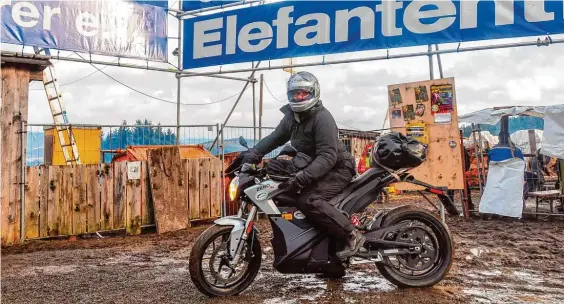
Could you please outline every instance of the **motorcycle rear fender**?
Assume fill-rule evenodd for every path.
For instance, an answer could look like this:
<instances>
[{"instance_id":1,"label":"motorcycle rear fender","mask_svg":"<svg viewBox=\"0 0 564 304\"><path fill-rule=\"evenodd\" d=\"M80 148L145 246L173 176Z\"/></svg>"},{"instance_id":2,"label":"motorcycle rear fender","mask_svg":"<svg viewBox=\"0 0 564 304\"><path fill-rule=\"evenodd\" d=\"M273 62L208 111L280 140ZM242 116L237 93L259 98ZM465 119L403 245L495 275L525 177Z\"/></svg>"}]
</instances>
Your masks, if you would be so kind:
<instances>
[{"instance_id":1,"label":"motorcycle rear fender","mask_svg":"<svg viewBox=\"0 0 564 304\"><path fill-rule=\"evenodd\" d=\"M391 212L396 210L398 209L409 208L409 206L407 205L403 205L401 206L395 207L389 210L384 214L378 217L374 223L369 227L367 227L367 230L371 232L379 229L382 228L381 226L384 221Z\"/></svg>"},{"instance_id":2,"label":"motorcycle rear fender","mask_svg":"<svg viewBox=\"0 0 564 304\"><path fill-rule=\"evenodd\" d=\"M246 223L246 220L236 216L227 216L214 221L214 224L221 226L232 226L230 241L230 253L233 257L236 254L239 243L244 231ZM253 226L254 233L258 233L257 228Z\"/></svg>"}]
</instances>

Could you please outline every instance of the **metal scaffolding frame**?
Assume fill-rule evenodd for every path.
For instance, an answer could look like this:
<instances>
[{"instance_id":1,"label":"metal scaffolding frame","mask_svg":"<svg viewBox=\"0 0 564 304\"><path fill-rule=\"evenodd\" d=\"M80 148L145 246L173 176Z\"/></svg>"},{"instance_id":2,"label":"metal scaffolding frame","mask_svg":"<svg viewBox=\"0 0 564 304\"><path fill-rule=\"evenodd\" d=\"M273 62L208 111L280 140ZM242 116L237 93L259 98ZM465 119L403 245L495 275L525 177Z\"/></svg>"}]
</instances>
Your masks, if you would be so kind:
<instances>
[{"instance_id":1,"label":"metal scaffolding frame","mask_svg":"<svg viewBox=\"0 0 564 304\"><path fill-rule=\"evenodd\" d=\"M466 47L462 47L460 42L457 48L438 50L433 51L431 47L426 51L392 55L387 50L387 55L383 56L377 56L361 58L355 58L339 60L326 60L324 55L322 61L316 62L296 64L276 65L271 65L269 60L269 66L257 68L250 68L226 70L221 67L219 71L203 72L198 72L182 71L178 77L210 76L257 71L263 71L320 66L354 63L385 60L418 57L431 57L437 55L486 50L534 46L538 47L564 43L564 38L554 39L547 37L544 41L539 38L532 42L524 42L497 44L484 46Z\"/></svg>"}]
</instances>

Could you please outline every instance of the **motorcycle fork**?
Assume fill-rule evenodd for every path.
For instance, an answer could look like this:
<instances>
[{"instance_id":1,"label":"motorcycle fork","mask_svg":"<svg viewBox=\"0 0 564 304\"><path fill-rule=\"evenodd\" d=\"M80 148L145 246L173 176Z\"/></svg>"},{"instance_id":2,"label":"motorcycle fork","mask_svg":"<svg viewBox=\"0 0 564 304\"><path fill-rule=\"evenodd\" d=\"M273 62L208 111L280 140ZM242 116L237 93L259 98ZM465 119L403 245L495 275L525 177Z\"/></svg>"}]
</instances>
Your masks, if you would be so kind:
<instances>
[{"instance_id":1,"label":"motorcycle fork","mask_svg":"<svg viewBox=\"0 0 564 304\"><path fill-rule=\"evenodd\" d=\"M253 205L250 211L246 220L245 227L243 231L241 236L238 241L237 249L233 258L232 266L236 266L240 260L243 248L249 237L253 231L254 226L254 222L257 212L258 208ZM242 215L242 207L239 211Z\"/></svg>"}]
</instances>

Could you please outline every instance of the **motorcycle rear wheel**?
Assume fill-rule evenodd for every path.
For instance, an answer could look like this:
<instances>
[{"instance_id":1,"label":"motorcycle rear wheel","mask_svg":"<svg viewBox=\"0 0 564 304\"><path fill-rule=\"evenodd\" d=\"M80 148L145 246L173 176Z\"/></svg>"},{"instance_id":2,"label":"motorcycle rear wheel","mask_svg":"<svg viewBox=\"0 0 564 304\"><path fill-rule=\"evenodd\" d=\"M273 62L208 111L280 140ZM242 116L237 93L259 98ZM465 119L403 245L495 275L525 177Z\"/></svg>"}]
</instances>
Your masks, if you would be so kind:
<instances>
[{"instance_id":1,"label":"motorcycle rear wheel","mask_svg":"<svg viewBox=\"0 0 564 304\"><path fill-rule=\"evenodd\" d=\"M217 286L206 279L203 267L203 258L207 248L218 238L224 239L222 245L228 248L230 235L232 226L222 226L214 225L205 230L197 239L191 250L189 264L189 270L192 281L199 291L210 297L227 296L233 296L241 293L253 282L259 271L262 259L262 252L259 240L255 235L249 239L247 247L248 252L244 253L242 259L246 260L247 266L240 278L230 284L226 283L224 287ZM216 272L215 275L219 275L223 266L220 262L219 273L214 269L209 271ZM216 256L216 251L214 245L214 253L211 259Z\"/></svg>"},{"instance_id":2,"label":"motorcycle rear wheel","mask_svg":"<svg viewBox=\"0 0 564 304\"><path fill-rule=\"evenodd\" d=\"M434 249L438 251L436 258L437 261L433 263L433 267L425 273L420 275L410 275L401 273L399 268L394 267L386 256L384 263L377 263L377 268L384 277L396 286L404 288L421 288L433 286L442 281L449 271L452 265L454 257L454 243L448 227L444 224L438 216L428 211L410 206L405 206L391 211L385 217L382 223L382 227L388 227L404 221L415 220L423 223L427 229L431 230L435 236L437 245L440 247ZM403 257L407 260L409 257ZM401 259L402 256L397 256Z\"/></svg>"}]
</instances>

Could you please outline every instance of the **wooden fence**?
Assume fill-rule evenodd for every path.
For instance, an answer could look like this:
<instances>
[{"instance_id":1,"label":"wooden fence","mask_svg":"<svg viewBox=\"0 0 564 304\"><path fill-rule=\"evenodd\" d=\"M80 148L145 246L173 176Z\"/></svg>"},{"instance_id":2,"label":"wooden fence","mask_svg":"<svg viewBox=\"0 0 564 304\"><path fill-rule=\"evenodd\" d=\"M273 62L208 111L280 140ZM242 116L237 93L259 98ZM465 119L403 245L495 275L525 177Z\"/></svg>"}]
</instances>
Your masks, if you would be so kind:
<instances>
[{"instance_id":1,"label":"wooden fence","mask_svg":"<svg viewBox=\"0 0 564 304\"><path fill-rule=\"evenodd\" d=\"M147 161L132 163L122 162L98 165L53 166L27 167L26 174L24 224L25 239L84 234L111 230L126 229L127 234L141 234L141 226L155 224L155 220L149 172ZM188 215L189 220L207 219L219 217L221 212L220 160L216 159L205 158L190 160L182 160L181 167L185 174L186 199L188 207L185 211ZM2 244L6 245L20 242L20 201L10 205L15 207L2 215ZM139 179L129 179L127 167L133 165L140 170ZM13 191L20 191L19 186L14 182Z\"/></svg>"}]
</instances>

